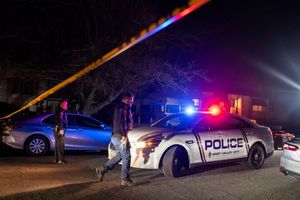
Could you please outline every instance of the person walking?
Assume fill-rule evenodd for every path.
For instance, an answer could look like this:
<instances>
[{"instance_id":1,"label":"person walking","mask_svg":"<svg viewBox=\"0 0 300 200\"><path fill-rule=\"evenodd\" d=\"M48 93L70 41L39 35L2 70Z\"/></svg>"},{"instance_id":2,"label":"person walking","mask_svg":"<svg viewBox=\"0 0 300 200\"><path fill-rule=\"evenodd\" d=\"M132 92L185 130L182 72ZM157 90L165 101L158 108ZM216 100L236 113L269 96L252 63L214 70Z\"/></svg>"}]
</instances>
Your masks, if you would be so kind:
<instances>
[{"instance_id":1,"label":"person walking","mask_svg":"<svg viewBox=\"0 0 300 200\"><path fill-rule=\"evenodd\" d=\"M108 170L112 170L120 161L122 161L121 176L121 186L135 186L135 184L130 177L129 173L130 165L131 161L130 146L127 135L129 131L133 129L133 120L131 111L131 107L134 101L134 95L130 93L126 93L122 95L122 101L115 106L114 110L113 127L113 131L111 140L111 144L115 147L116 151L116 155L105 163L105 164L100 167L96 167L96 173L98 178L102 183L104 176L104 174L108 172Z\"/></svg>"},{"instance_id":2,"label":"person walking","mask_svg":"<svg viewBox=\"0 0 300 200\"><path fill-rule=\"evenodd\" d=\"M62 100L59 102L59 106L55 114L54 123L54 127L55 147L55 158L54 163L61 164L67 163L66 162L64 155L64 147L65 143L64 141L66 128L67 128L68 121L66 113L67 107L68 109L68 104L67 100Z\"/></svg>"}]
</instances>

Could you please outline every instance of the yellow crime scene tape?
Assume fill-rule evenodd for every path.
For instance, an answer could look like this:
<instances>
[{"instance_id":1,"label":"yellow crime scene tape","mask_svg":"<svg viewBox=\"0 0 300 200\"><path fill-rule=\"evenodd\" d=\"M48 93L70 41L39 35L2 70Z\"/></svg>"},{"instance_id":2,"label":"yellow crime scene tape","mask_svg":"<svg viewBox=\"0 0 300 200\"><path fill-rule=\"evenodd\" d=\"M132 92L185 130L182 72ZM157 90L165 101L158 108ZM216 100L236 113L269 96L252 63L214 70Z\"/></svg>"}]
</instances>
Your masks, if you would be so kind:
<instances>
[{"instance_id":1,"label":"yellow crime scene tape","mask_svg":"<svg viewBox=\"0 0 300 200\"><path fill-rule=\"evenodd\" d=\"M1 120L9 118L18 113L28 108L46 98L60 89L64 87L78 79L82 76L95 69L112 59L133 46L156 33L178 20L192 12L205 4L211 0L190 0L187 7L183 8L178 8L173 11L171 17L167 19L168 18L163 18L159 19L157 23L151 24L148 28L141 31L139 35L132 37L129 41L124 43L118 47L112 50L94 62L88 65L78 72L70 77L41 94L16 111L8 115L1 118L0 119Z\"/></svg>"}]
</instances>

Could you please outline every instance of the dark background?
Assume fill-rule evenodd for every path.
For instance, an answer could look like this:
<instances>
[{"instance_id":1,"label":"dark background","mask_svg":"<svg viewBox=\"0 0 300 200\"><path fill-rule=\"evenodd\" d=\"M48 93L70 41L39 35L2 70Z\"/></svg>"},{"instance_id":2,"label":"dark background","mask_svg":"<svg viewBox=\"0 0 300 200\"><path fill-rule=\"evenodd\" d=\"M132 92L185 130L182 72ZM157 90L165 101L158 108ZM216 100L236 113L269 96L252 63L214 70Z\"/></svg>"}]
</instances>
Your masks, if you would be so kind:
<instances>
[{"instance_id":1,"label":"dark background","mask_svg":"<svg viewBox=\"0 0 300 200\"><path fill-rule=\"evenodd\" d=\"M277 99L283 104L292 115L291 119L296 120L299 112L299 52L300 27L299 2L291 0L280 1L262 0L217 0L210 2L193 13L149 39L155 42L155 38L160 37L168 39L173 35L191 37L185 43L190 47L182 58L182 63L191 60L197 62L197 67L207 71L207 76L211 81L196 80L189 87L200 89L212 89L218 91L235 91ZM32 0L1 1L0 12L0 61L7 60L26 66L34 68L52 68L63 66L72 60L72 56L66 52L76 49L82 49L87 48L91 39L96 42L99 48L94 51L81 52L79 56L84 57L86 63L92 61L137 33L144 28L161 17L169 14L174 8L185 5L187 1L179 0L170 2L166 1L125 1L121 4L117 1L70 1L48 0L44 1ZM92 11L96 8L103 8L96 11L100 19L97 23L87 14L87 25L80 19L83 11ZM97 29L103 32L103 37L95 38L86 35L89 29ZM165 52L177 52L176 45L166 47Z\"/></svg>"}]
</instances>

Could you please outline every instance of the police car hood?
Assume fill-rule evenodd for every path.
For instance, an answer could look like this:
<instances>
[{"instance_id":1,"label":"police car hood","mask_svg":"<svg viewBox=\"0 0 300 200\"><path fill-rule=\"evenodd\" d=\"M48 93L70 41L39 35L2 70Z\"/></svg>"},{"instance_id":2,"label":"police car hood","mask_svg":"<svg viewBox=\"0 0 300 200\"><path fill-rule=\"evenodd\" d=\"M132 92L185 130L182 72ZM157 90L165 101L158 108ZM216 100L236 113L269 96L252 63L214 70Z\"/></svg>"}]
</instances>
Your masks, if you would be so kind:
<instances>
[{"instance_id":1,"label":"police car hood","mask_svg":"<svg viewBox=\"0 0 300 200\"><path fill-rule=\"evenodd\" d=\"M167 134L170 132L170 129L154 127L139 127L134 129L128 133L128 137L130 142L134 142L139 141L146 140L147 138L159 136Z\"/></svg>"}]
</instances>

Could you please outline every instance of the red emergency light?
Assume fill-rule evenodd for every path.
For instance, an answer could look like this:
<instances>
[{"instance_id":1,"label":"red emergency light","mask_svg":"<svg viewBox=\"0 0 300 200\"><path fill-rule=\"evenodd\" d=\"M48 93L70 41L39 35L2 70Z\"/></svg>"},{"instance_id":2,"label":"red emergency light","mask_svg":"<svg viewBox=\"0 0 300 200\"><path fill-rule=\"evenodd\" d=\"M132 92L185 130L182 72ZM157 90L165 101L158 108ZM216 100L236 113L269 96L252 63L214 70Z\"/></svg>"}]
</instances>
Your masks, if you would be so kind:
<instances>
[{"instance_id":1,"label":"red emergency light","mask_svg":"<svg viewBox=\"0 0 300 200\"><path fill-rule=\"evenodd\" d=\"M213 105L208 108L210 109L208 109L210 114L214 116L216 116L220 114L221 114L221 110L220 106L216 105Z\"/></svg>"}]
</instances>

